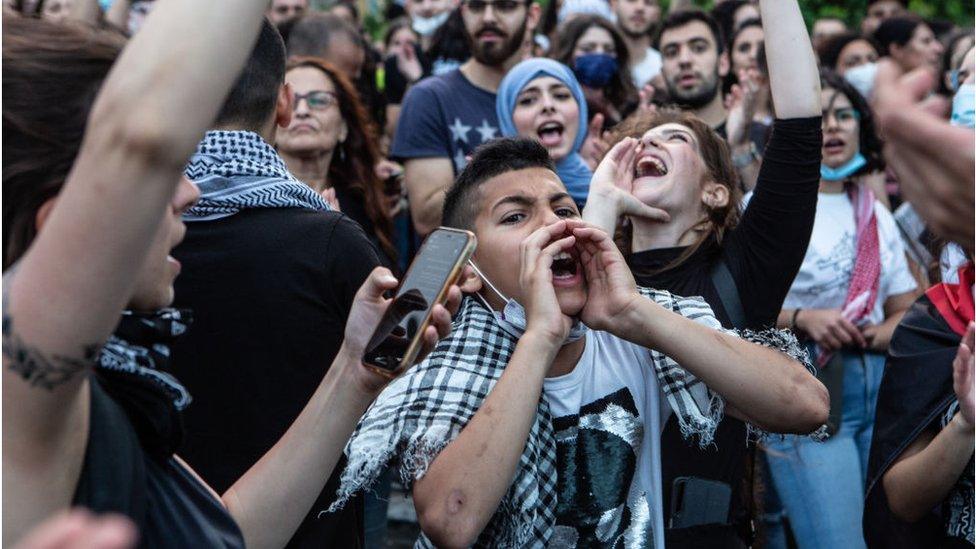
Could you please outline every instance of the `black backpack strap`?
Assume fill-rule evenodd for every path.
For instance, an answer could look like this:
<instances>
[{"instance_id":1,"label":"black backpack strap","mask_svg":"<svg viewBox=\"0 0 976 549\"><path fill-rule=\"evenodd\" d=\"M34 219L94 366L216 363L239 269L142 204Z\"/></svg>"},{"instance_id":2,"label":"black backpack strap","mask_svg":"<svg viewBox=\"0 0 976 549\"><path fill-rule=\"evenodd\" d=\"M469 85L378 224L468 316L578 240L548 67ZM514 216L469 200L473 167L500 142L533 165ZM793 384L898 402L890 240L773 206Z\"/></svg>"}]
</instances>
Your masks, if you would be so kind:
<instances>
[{"instance_id":1,"label":"black backpack strap","mask_svg":"<svg viewBox=\"0 0 976 549\"><path fill-rule=\"evenodd\" d=\"M739 294L737 287L730 271L724 260L719 259L714 266L711 272L711 279L718 292L719 298L734 328L746 328L746 317Z\"/></svg>"},{"instance_id":2,"label":"black backpack strap","mask_svg":"<svg viewBox=\"0 0 976 549\"><path fill-rule=\"evenodd\" d=\"M711 273L711 279L718 293L719 298L731 322L732 327L741 329L746 327L746 317L735 281L725 261L720 258L713 267ZM755 465L757 457L755 443L750 443L750 448L746 458L746 466L749 471L747 502L748 523L740 526L740 535L750 547L756 538L756 529L755 525L756 513L755 499L756 495L756 486Z\"/></svg>"}]
</instances>

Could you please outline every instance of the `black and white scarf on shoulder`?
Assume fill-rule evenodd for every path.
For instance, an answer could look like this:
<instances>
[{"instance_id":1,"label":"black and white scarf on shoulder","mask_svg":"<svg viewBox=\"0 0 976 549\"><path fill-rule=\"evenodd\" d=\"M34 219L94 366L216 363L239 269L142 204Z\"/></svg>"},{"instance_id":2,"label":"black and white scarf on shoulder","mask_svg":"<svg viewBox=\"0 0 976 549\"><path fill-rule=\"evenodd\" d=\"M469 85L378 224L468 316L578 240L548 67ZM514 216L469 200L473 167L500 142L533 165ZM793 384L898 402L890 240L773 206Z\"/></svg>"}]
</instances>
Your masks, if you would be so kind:
<instances>
[{"instance_id":1,"label":"black and white scarf on shoulder","mask_svg":"<svg viewBox=\"0 0 976 549\"><path fill-rule=\"evenodd\" d=\"M170 347L187 329L192 320L191 311L167 308L148 313L123 311L118 325L99 352L95 365L94 372L101 386L123 409L129 418L145 450L161 459L168 459L179 447L183 438L183 426L181 413L192 401L190 393L169 371Z\"/></svg>"},{"instance_id":2,"label":"black and white scarf on shoulder","mask_svg":"<svg viewBox=\"0 0 976 549\"><path fill-rule=\"evenodd\" d=\"M340 508L355 494L370 487L392 459L397 466L400 480L409 489L415 480L422 478L440 451L456 438L478 409L502 374L518 341L497 323L493 314L474 298L464 299L450 333L426 359L389 385L366 412L344 451L348 459L331 512ZM479 547L545 547L551 542L556 519L556 444L548 402L543 392L513 483L474 546ZM651 356L660 386L678 420L683 437L696 440L703 447L712 443L714 432L723 415L725 401L670 358L652 349ZM714 327L786 353L813 371L805 352L789 332L769 330L760 334L725 330L715 320ZM668 292L640 288L641 293L667 309L692 319L713 315L708 304L697 298L680 298ZM422 533L415 547L434 547ZM764 434L751 428L750 435L759 438Z\"/></svg>"},{"instance_id":3,"label":"black and white scarf on shoulder","mask_svg":"<svg viewBox=\"0 0 976 549\"><path fill-rule=\"evenodd\" d=\"M201 194L199 201L183 215L185 221L206 221L224 218L246 209L265 208L300 208L327 211L331 209L326 201L312 188L296 179L288 170L284 162L272 146L256 133L248 131L208 131L194 153L184 171L185 175L198 186Z\"/></svg>"}]
</instances>

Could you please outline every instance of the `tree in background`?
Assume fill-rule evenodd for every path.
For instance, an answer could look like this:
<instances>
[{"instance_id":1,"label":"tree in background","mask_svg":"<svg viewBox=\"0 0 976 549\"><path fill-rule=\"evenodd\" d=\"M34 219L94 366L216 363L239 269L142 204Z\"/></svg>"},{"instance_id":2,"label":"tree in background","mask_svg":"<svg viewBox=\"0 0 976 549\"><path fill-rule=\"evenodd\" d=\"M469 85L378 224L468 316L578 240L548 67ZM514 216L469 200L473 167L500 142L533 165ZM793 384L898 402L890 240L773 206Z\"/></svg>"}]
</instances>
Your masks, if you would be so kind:
<instances>
[{"instance_id":1,"label":"tree in background","mask_svg":"<svg viewBox=\"0 0 976 549\"><path fill-rule=\"evenodd\" d=\"M798 0L807 23L810 27L814 20L823 17L835 17L844 21L853 28L857 26L866 10L867 0ZM974 5L973 0L909 0L909 10L925 18L944 19L962 27L973 27ZM710 9L715 2L711 0L693 0L694 4L704 9ZM664 0L661 4L669 4L668 0Z\"/></svg>"}]
</instances>

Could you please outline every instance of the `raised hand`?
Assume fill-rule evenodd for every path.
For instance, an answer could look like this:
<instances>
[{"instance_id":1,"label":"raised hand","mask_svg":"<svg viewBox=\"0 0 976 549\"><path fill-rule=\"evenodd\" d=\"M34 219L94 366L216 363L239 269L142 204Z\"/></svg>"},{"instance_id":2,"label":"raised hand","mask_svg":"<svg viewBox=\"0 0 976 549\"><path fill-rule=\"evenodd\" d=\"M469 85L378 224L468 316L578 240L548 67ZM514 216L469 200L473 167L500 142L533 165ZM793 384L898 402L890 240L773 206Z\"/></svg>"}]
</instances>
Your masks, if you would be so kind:
<instances>
[{"instance_id":1,"label":"raised hand","mask_svg":"<svg viewBox=\"0 0 976 549\"><path fill-rule=\"evenodd\" d=\"M633 195L634 175L634 162L641 149L640 142L628 136L615 145L599 164L591 179L590 188L586 207L583 213L584 220L610 233L615 230L617 222L621 216L631 216L663 222L669 221L670 217L664 210L652 207L642 202Z\"/></svg>"},{"instance_id":2,"label":"raised hand","mask_svg":"<svg viewBox=\"0 0 976 549\"><path fill-rule=\"evenodd\" d=\"M638 293L635 281L629 267L610 236L598 227L579 221L568 221L570 228L575 239L588 289L587 301L581 313L582 322L591 328L617 334L620 323L625 321L628 313L641 298Z\"/></svg>"},{"instance_id":3,"label":"raised hand","mask_svg":"<svg viewBox=\"0 0 976 549\"><path fill-rule=\"evenodd\" d=\"M16 544L14 549L126 549L137 546L138 532L134 524L126 517L119 515L108 515L96 516L84 509L79 508L57 514L38 525Z\"/></svg>"},{"instance_id":4,"label":"raised hand","mask_svg":"<svg viewBox=\"0 0 976 549\"><path fill-rule=\"evenodd\" d=\"M639 92L639 97L638 110L644 114L653 114L657 112L657 107L653 102L656 90L654 86L650 83L648 83L643 86Z\"/></svg>"},{"instance_id":5,"label":"raised hand","mask_svg":"<svg viewBox=\"0 0 976 549\"><path fill-rule=\"evenodd\" d=\"M543 227L535 231L520 244L520 266L519 283L522 290L522 304L526 310L527 330L536 332L554 345L561 345L568 335L573 320L563 314L555 293L551 268L555 254L573 249L577 239L567 232L567 221L560 221L554 224Z\"/></svg>"},{"instance_id":6,"label":"raised hand","mask_svg":"<svg viewBox=\"0 0 976 549\"><path fill-rule=\"evenodd\" d=\"M741 69L738 74L739 83L732 86L731 92L725 102L728 110L727 127L728 142L733 146L745 143L748 138L748 128L756 112L760 91L759 77L756 69Z\"/></svg>"},{"instance_id":7,"label":"raised hand","mask_svg":"<svg viewBox=\"0 0 976 549\"><path fill-rule=\"evenodd\" d=\"M596 113L588 126L586 137L580 149L580 155L591 169L595 169L609 148L603 131L604 115L601 113Z\"/></svg>"},{"instance_id":8,"label":"raised hand","mask_svg":"<svg viewBox=\"0 0 976 549\"><path fill-rule=\"evenodd\" d=\"M414 49L411 45L407 45L395 52L397 59L397 65L398 69L404 76L409 83L414 83L420 79L423 74L423 69Z\"/></svg>"},{"instance_id":9,"label":"raised hand","mask_svg":"<svg viewBox=\"0 0 976 549\"><path fill-rule=\"evenodd\" d=\"M960 345L953 363L953 386L959 405L959 413L971 433L976 423L974 416L974 401L976 397L974 393L974 350L976 324L970 322L963 340Z\"/></svg>"},{"instance_id":10,"label":"raised hand","mask_svg":"<svg viewBox=\"0 0 976 549\"><path fill-rule=\"evenodd\" d=\"M935 94L930 94L937 81L936 75L928 68L920 68L905 75L893 61L883 59L879 64L872 102L885 143L884 157L899 179L901 190L919 214L935 232L957 243L972 253L974 237L974 197L973 172L976 165L976 135L971 129L951 126L943 117L948 105Z\"/></svg>"}]
</instances>

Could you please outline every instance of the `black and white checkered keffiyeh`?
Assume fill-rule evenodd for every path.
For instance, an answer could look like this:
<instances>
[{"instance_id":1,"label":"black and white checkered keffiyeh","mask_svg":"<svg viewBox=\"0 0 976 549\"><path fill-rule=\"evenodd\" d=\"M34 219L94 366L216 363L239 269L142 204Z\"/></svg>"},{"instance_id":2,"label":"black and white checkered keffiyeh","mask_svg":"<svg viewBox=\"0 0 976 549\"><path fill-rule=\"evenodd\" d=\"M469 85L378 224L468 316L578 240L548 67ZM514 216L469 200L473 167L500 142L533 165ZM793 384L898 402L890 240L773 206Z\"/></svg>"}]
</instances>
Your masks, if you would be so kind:
<instances>
[{"instance_id":1,"label":"black and white checkered keffiyeh","mask_svg":"<svg viewBox=\"0 0 976 549\"><path fill-rule=\"evenodd\" d=\"M327 211L331 209L326 201L314 190L291 175L278 153L256 133L248 131L208 131L184 170L185 175L198 186L201 194L199 201L184 214L184 221L206 221L224 218L246 209L263 208L300 208Z\"/></svg>"},{"instance_id":2,"label":"black and white checkered keffiyeh","mask_svg":"<svg viewBox=\"0 0 976 549\"><path fill-rule=\"evenodd\" d=\"M440 451L456 438L478 409L502 374L518 341L498 325L493 314L475 299L468 296L463 302L450 333L423 362L413 367L384 390L363 417L345 449L348 460L332 510L340 508L353 494L369 488L392 459L397 463L400 479L407 488L424 475ZM474 546L478 547L546 547L554 531L557 498L556 475L556 445L548 403L543 392L513 483ZM725 405L722 399L674 361L658 351L649 350L660 386L679 422L683 436L696 439L703 446L710 444ZM708 304L697 298L681 298L664 291L640 289L641 293L666 308L691 319L714 315ZM740 336L779 348L797 359L806 355L790 334L776 331L772 339L744 333ZM416 547L433 547L422 533Z\"/></svg>"}]
</instances>

